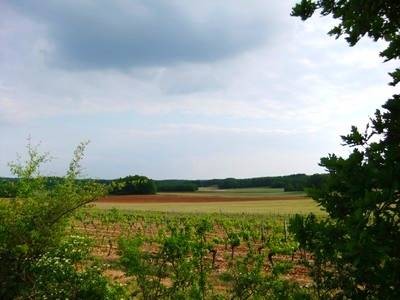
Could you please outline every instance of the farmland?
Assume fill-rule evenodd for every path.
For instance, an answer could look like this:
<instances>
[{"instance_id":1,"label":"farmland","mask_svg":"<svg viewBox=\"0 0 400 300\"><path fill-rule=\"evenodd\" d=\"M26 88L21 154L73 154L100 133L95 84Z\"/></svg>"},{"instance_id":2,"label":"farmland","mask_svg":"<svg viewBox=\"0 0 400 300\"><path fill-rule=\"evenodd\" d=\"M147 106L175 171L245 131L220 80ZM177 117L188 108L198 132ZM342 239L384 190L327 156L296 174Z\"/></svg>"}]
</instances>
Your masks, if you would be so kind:
<instances>
[{"instance_id":1,"label":"farmland","mask_svg":"<svg viewBox=\"0 0 400 300\"><path fill-rule=\"evenodd\" d=\"M86 208L76 213L69 230L72 235L82 235L93 240L93 254L106 264L103 272L111 281L121 283L127 290L141 298L151 295L149 299L199 295L201 299L226 298L236 298L243 299L251 295L255 297L268 295L272 297L278 293L288 296L295 294L306 294L304 287L312 283L302 262L308 257L298 249L298 245L290 234L288 216L256 215L142 212ZM252 276L253 280L245 284L248 276Z\"/></svg>"},{"instance_id":2,"label":"farmland","mask_svg":"<svg viewBox=\"0 0 400 300\"><path fill-rule=\"evenodd\" d=\"M100 286L99 294L112 299L229 299L264 298L273 299L297 297L310 300L314 292L308 289L313 283L306 264L313 263L313 257L301 248L290 232L290 218L294 213L306 214L312 211L323 218L323 213L315 203L302 192L285 192L281 189L265 187L256 188L222 189L211 187L194 192L174 192L151 195L108 195L88 204L75 212L67 223L58 249L44 253L32 266L39 283L33 292L39 295L48 295L48 285L52 284L51 294L59 299L75 293L79 295L85 291L77 290L75 285L65 286L63 282L83 282L91 294ZM6 205L16 203L5 199L1 201Z\"/></svg>"},{"instance_id":3,"label":"farmland","mask_svg":"<svg viewBox=\"0 0 400 300\"><path fill-rule=\"evenodd\" d=\"M306 289L312 282L305 264L313 259L302 250L289 231L289 216L295 213L305 214L312 212L323 216L323 212L304 193L294 192L285 193L282 189L260 188L250 188L226 190L211 188L203 189L197 192L183 193L161 193L154 195L106 196L76 213L70 224L69 234L73 236L83 236L92 241L92 253L103 265L102 273L112 282L122 285L125 291L140 298L159 299L180 297L205 299L250 298L272 298L281 295L285 298L298 295L307 299L312 293Z\"/></svg>"},{"instance_id":4,"label":"farmland","mask_svg":"<svg viewBox=\"0 0 400 300\"><path fill-rule=\"evenodd\" d=\"M285 192L281 189L263 188L247 188L223 190L212 188L203 188L196 192L178 193L160 193L156 195L141 195L107 196L77 212L70 224L69 233L73 236L84 236L92 241L92 254L104 264L102 272L112 282L120 284L128 291L140 298L158 298L191 297L205 299L226 298L268 297L272 298L279 294L288 297L297 294L307 297L311 293L305 289L312 283L304 263L312 258L299 248L289 231L289 220L291 214L315 212L320 215L324 213L302 192Z\"/></svg>"},{"instance_id":5,"label":"farmland","mask_svg":"<svg viewBox=\"0 0 400 300\"><path fill-rule=\"evenodd\" d=\"M284 192L283 189L265 188L248 188L221 190L213 188L203 188L196 192L180 193L160 193L156 195L109 196L100 200L95 204L97 208L116 208L124 210L157 211L168 212L227 213L272 214L284 214L307 213L312 212L316 214L324 214L311 198L309 198L302 192Z\"/></svg>"}]
</instances>

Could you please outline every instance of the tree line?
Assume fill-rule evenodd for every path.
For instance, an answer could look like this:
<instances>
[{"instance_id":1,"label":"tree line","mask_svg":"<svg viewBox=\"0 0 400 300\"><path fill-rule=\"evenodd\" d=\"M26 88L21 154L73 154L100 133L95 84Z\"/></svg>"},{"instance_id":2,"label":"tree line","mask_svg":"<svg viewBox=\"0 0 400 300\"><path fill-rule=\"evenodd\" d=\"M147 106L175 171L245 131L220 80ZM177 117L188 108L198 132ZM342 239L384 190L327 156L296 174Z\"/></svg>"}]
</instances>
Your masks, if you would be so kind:
<instances>
[{"instance_id":1,"label":"tree line","mask_svg":"<svg viewBox=\"0 0 400 300\"><path fill-rule=\"evenodd\" d=\"M314 187L320 187L323 183L327 175L325 174L315 174L311 175L301 174L292 174L294 175L278 176L265 177L247 178L242 179L230 178L222 179L200 180L194 180L193 183L197 184L199 187L216 186L221 189L242 188L265 187L278 188L282 188L286 191L304 191L304 189Z\"/></svg>"},{"instance_id":2,"label":"tree line","mask_svg":"<svg viewBox=\"0 0 400 300\"><path fill-rule=\"evenodd\" d=\"M157 180L153 180L145 176L135 175L111 180L101 179L77 179L77 183L83 184L90 181L105 185L109 194L114 195L143 194L155 194L158 192L193 192L197 191L199 187L206 187L215 186L221 189L244 188L262 187L281 188L285 191L303 191L310 188L320 188L328 174L315 174L311 175L301 174L292 174L294 175L267 177L246 178L242 179L232 178L200 180L181 180L177 179ZM17 178L12 178L2 177L0 180L0 197L7 198L11 198L16 196ZM44 177L44 184L50 189L57 185L63 180L62 177Z\"/></svg>"}]
</instances>

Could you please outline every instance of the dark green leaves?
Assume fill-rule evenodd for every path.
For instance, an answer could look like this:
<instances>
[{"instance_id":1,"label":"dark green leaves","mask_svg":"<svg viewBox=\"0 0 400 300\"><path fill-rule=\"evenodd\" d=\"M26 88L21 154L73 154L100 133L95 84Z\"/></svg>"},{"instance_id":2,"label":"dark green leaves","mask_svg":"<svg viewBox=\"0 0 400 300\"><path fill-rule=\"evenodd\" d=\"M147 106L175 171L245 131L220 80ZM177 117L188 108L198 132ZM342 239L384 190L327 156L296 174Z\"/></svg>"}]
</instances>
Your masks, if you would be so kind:
<instances>
[{"instance_id":1,"label":"dark green leaves","mask_svg":"<svg viewBox=\"0 0 400 300\"><path fill-rule=\"evenodd\" d=\"M317 8L318 7L315 1L309 0L303 0L301 3L297 4L296 5L293 9L291 15L294 16L301 17L301 18L303 21L311 17Z\"/></svg>"},{"instance_id":2,"label":"dark green leaves","mask_svg":"<svg viewBox=\"0 0 400 300\"><path fill-rule=\"evenodd\" d=\"M330 173L325 184L310 190L310 194L329 214L328 220L317 220L311 216L307 218L297 216L292 219L290 228L303 248L313 253L315 260L310 267L318 297L322 299L330 298L343 299L399 299L400 293L397 288L400 284L399 272L400 258L399 239L400 235L400 95L394 95L375 114L363 134L353 125L350 133L342 137L345 146L354 148L346 159L333 154L321 159L321 165ZM337 37L343 35L349 44L353 47L365 34L374 40L386 40L387 48L379 54L387 61L400 58L400 1L378 0L328 0L310 1L304 0L294 7L292 15L299 16L304 20L310 17L315 10L320 9L322 15L331 15L340 22L328 33ZM389 74L394 78L390 84L394 86L400 81L400 68Z\"/></svg>"}]
</instances>

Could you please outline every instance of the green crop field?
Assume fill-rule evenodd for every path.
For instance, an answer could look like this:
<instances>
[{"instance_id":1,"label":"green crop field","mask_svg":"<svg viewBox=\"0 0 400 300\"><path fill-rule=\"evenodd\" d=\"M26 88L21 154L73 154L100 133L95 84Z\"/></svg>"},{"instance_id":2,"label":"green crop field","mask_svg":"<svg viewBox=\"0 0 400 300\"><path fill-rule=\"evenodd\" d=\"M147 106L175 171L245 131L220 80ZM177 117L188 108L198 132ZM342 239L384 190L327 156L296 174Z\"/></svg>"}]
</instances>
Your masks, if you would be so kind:
<instances>
[{"instance_id":1,"label":"green crop field","mask_svg":"<svg viewBox=\"0 0 400 300\"><path fill-rule=\"evenodd\" d=\"M126 210L157 211L168 212L195 212L214 213L219 212L224 213L275 214L293 214L297 213L304 214L311 212L321 215L324 213L312 199L302 199L300 200L282 200L238 201L214 202L210 202L200 203L196 202L190 203L186 202L186 203L131 203L97 203L95 207L108 209L111 208L116 208Z\"/></svg>"}]
</instances>

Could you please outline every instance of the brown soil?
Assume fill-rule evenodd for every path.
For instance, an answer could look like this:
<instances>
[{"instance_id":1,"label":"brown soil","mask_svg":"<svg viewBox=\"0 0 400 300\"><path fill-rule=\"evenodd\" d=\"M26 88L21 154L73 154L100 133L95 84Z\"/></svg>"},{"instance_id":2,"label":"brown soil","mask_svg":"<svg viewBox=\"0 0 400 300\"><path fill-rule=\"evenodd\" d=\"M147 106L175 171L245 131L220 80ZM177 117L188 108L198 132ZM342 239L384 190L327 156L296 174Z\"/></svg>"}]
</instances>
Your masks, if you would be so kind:
<instances>
[{"instance_id":1,"label":"brown soil","mask_svg":"<svg viewBox=\"0 0 400 300\"><path fill-rule=\"evenodd\" d=\"M275 196L251 197L228 197L216 195L217 196L209 196L177 195L173 195L159 194L157 195L130 195L108 196L101 198L96 202L105 203L178 203L190 203L213 202L225 202L248 201L257 201L290 200L295 200L308 199L303 196L293 195Z\"/></svg>"}]
</instances>

